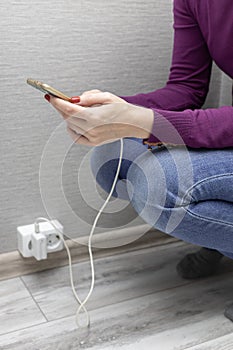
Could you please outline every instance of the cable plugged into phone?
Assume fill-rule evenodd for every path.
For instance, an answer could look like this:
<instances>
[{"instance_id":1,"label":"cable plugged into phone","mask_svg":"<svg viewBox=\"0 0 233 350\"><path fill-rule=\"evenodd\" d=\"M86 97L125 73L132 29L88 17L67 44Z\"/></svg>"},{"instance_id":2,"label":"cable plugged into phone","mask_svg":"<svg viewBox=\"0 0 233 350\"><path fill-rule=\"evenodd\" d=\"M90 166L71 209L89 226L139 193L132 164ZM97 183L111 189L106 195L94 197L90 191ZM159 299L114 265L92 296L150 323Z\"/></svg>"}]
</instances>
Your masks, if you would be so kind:
<instances>
[{"instance_id":1,"label":"cable plugged into phone","mask_svg":"<svg viewBox=\"0 0 233 350\"><path fill-rule=\"evenodd\" d=\"M64 246L62 238L63 238L63 227L58 220L53 220L50 222L39 222L39 218L38 221L34 224L23 226L18 227L17 229L18 249L22 256L26 258L34 256L37 261L47 259L47 254L63 250Z\"/></svg>"}]
</instances>

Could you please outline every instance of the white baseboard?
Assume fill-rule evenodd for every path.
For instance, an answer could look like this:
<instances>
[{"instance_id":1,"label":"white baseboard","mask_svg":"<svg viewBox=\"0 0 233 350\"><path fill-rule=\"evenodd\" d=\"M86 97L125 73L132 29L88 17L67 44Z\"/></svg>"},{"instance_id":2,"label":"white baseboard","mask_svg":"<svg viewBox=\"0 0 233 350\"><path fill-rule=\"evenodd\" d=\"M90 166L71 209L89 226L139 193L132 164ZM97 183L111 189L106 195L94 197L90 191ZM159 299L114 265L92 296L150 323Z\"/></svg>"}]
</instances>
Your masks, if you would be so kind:
<instances>
[{"instance_id":1,"label":"white baseboard","mask_svg":"<svg viewBox=\"0 0 233 350\"><path fill-rule=\"evenodd\" d=\"M119 230L111 231L106 233L98 234L93 237L93 253L95 259L123 253L136 250L165 245L179 241L154 229L147 230L150 228L145 225L140 225L140 226ZM51 254L48 254L48 260L38 261L33 258L24 258L16 251L0 254L0 280L3 280L45 270L62 266L68 265L67 253L65 249L63 251ZM89 260L88 248L87 247L88 237L83 237L76 240L66 240L71 253L73 263Z\"/></svg>"}]
</instances>

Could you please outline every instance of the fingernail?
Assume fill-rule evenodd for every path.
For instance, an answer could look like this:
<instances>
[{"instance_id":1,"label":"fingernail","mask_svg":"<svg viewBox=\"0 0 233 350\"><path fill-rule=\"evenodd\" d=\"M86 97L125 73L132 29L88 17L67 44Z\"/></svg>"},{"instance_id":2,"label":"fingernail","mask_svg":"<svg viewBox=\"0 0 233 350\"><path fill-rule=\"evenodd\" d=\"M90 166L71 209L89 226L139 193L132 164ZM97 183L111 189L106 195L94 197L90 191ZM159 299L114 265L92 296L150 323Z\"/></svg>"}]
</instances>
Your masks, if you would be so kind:
<instances>
[{"instance_id":1,"label":"fingernail","mask_svg":"<svg viewBox=\"0 0 233 350\"><path fill-rule=\"evenodd\" d=\"M51 95L47 94L43 97L49 102L50 102L50 96Z\"/></svg>"},{"instance_id":2,"label":"fingernail","mask_svg":"<svg viewBox=\"0 0 233 350\"><path fill-rule=\"evenodd\" d=\"M80 97L79 96L75 96L71 98L71 103L72 103L76 104L80 102Z\"/></svg>"}]
</instances>

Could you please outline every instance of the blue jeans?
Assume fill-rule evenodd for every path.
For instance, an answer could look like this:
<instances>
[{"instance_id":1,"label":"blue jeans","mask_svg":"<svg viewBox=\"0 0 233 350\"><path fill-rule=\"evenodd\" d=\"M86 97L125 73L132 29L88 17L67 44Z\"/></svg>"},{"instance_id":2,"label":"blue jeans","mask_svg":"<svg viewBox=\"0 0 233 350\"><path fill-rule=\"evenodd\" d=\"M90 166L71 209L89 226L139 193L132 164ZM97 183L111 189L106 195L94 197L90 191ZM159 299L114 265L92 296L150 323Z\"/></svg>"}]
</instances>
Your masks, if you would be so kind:
<instances>
[{"instance_id":1,"label":"blue jeans","mask_svg":"<svg viewBox=\"0 0 233 350\"><path fill-rule=\"evenodd\" d=\"M144 221L157 229L180 239L197 245L214 249L233 259L233 148L223 149L194 149L182 147L164 148L149 151L140 139L125 138L123 158L119 179L113 196L129 200L138 214ZM92 171L99 185L108 193L111 189L118 163L120 150L120 141L96 147L93 151L91 162Z\"/></svg>"}]
</instances>

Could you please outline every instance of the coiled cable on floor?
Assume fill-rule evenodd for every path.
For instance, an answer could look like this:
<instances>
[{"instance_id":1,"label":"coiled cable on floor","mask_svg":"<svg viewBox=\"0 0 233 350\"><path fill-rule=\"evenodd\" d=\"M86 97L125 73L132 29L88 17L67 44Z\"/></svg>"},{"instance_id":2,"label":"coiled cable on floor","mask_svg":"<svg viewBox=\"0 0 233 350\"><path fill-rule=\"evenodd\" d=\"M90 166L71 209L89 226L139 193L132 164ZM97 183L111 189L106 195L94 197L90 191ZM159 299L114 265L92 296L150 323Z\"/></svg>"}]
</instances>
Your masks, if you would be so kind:
<instances>
[{"instance_id":1,"label":"coiled cable on floor","mask_svg":"<svg viewBox=\"0 0 233 350\"><path fill-rule=\"evenodd\" d=\"M118 165L114 180L111 189L107 198L102 206L99 211L95 219L89 236L88 243L88 247L91 269L91 285L88 293L85 299L81 301L75 289L73 279L72 264L72 260L69 248L66 242L55 225L51 221L46 218L40 217L36 219L34 223L35 227L35 232L40 231L38 226L40 221L44 221L50 223L54 228L56 232L60 238L63 242L66 249L69 261L70 280L73 293L76 299L79 304L76 314L75 318L77 326L79 327L83 326L80 323L80 314L83 309L86 316L86 327L90 327L90 317L88 312L85 306L91 296L94 288L95 282L95 272L93 256L92 249L92 240L95 228L101 215L108 203L111 197L116 186L120 171L122 163L123 155L124 144L123 143L123 139L120 139L120 152Z\"/></svg>"}]
</instances>

